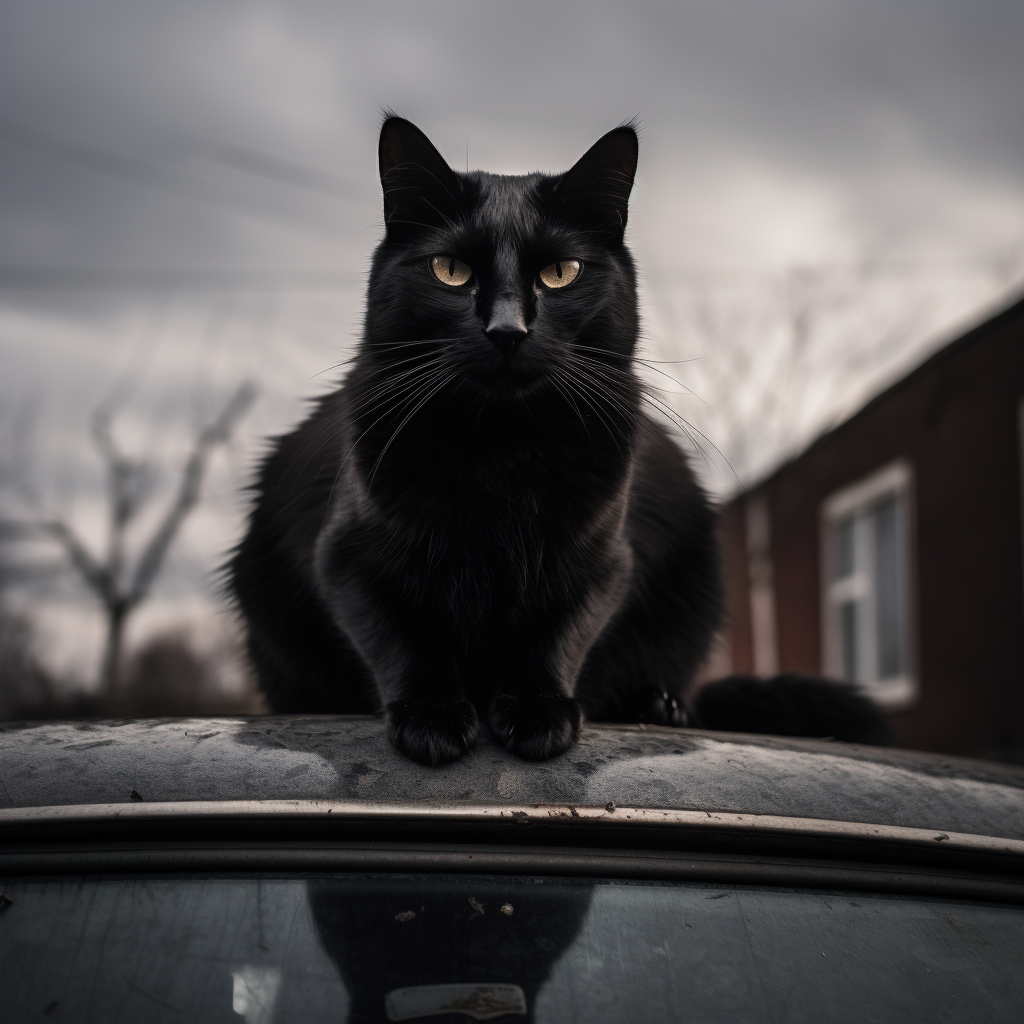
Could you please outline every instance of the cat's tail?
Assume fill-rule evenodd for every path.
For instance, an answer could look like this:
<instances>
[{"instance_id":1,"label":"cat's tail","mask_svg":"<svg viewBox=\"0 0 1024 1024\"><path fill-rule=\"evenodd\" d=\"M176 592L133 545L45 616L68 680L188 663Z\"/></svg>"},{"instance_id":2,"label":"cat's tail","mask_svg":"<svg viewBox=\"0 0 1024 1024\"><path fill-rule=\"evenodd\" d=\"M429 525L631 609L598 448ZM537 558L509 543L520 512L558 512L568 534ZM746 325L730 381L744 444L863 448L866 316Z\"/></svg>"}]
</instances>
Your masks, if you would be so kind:
<instances>
[{"instance_id":1,"label":"cat's tail","mask_svg":"<svg viewBox=\"0 0 1024 1024\"><path fill-rule=\"evenodd\" d=\"M689 724L695 728L806 737L827 737L850 742L888 746L894 742L893 729L885 712L852 684L836 682L794 673L784 673L768 679L744 675L734 675L705 684L692 696L688 709Z\"/></svg>"}]
</instances>

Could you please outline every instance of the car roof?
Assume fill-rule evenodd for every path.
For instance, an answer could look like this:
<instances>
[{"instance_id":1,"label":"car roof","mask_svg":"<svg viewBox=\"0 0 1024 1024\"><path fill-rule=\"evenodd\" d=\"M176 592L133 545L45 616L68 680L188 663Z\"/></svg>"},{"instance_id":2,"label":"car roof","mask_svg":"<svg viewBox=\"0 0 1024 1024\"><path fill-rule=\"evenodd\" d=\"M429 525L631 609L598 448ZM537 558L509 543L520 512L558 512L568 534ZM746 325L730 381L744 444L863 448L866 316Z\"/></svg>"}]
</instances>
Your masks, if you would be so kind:
<instances>
[{"instance_id":1,"label":"car roof","mask_svg":"<svg viewBox=\"0 0 1024 1024\"><path fill-rule=\"evenodd\" d=\"M485 739L467 757L441 768L429 768L408 761L388 745L379 719L359 716L264 716L244 718L191 718L51 723L7 723L0 727L0 822L21 817L31 808L93 807L144 809L167 804L297 806L388 814L468 809L500 815L634 815L637 822L669 810L693 820L702 815L755 816L869 824L1024 840L1024 768L990 762L833 742L641 726L587 725L577 745L560 757L540 763L523 762Z\"/></svg>"}]
</instances>

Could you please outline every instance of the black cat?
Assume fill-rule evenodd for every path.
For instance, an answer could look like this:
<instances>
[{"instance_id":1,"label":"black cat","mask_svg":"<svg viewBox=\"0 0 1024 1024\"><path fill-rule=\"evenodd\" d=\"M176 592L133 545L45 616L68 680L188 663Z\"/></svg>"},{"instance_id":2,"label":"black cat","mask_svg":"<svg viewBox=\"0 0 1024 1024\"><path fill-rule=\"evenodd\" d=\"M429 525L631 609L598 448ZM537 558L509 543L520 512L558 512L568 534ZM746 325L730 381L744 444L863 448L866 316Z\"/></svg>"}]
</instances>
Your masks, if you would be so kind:
<instances>
[{"instance_id":1,"label":"black cat","mask_svg":"<svg viewBox=\"0 0 1024 1024\"><path fill-rule=\"evenodd\" d=\"M381 131L379 151L386 229L371 266L363 341L341 389L322 399L300 428L278 440L261 468L248 532L230 563L230 585L246 619L250 651L271 708L283 712L382 712L393 745L417 761L440 765L471 748L481 715L500 744L526 759L551 758L575 742L584 715L597 720L685 724L683 697L721 619L721 592L713 510L676 444L642 409L643 392L632 362L638 339L636 272L623 238L638 153L637 133L628 125L606 134L564 175L455 173L414 124L389 116ZM794 731L764 700L765 684L731 679L704 725L729 727L729 708L753 688L766 730ZM848 705L858 739L885 724L871 705L848 690L810 683L809 704ZM813 712L797 731L839 734L831 719L824 730ZM695 709L714 707L712 686Z\"/></svg>"}]
</instances>

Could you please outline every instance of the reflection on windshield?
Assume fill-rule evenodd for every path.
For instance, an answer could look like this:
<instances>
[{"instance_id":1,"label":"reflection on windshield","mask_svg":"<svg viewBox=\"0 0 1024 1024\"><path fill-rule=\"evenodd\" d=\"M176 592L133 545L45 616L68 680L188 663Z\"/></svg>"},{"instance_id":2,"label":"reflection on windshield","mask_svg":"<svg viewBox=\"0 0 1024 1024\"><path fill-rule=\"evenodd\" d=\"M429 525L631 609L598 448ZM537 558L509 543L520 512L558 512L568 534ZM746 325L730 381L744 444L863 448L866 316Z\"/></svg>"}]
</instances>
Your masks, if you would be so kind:
<instances>
[{"instance_id":1,"label":"reflection on windshield","mask_svg":"<svg viewBox=\"0 0 1024 1024\"><path fill-rule=\"evenodd\" d=\"M552 879L428 876L399 878L363 880L336 878L308 882L309 901L323 946L337 966L351 996L348 1023L379 1021L386 1006L390 1008L389 1019L400 1020L429 1015L431 1022L466 1022L468 1014L479 1019L512 1012L532 1022L537 995L558 959L573 942L591 904L592 882ZM447 1010L458 999L463 1000L459 1010Z\"/></svg>"}]
</instances>

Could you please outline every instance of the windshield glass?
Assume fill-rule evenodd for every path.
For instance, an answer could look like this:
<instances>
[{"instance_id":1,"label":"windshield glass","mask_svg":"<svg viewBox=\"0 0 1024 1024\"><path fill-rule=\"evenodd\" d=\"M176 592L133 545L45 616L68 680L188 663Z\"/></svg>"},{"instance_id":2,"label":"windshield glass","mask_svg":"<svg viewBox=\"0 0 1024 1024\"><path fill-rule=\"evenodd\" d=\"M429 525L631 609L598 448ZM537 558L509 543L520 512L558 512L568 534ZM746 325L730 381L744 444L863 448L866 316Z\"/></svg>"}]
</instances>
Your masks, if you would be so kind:
<instances>
[{"instance_id":1,"label":"windshield glass","mask_svg":"<svg viewBox=\"0 0 1024 1024\"><path fill-rule=\"evenodd\" d=\"M549 878L424 875L328 875L315 878L194 877L9 880L1 889L12 901L0 915L0 962L4 963L5 1017L10 1020L147 1021L227 1022L324 1021L523 1019L542 1021L894 1021L949 1018L999 1021L1024 1000L1024 908L918 898L644 882L617 882Z\"/></svg>"}]
</instances>

